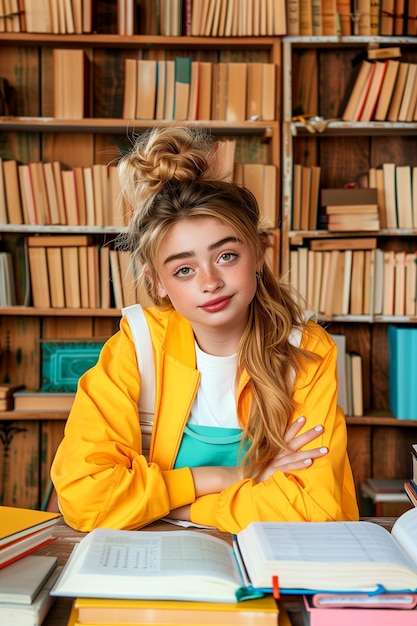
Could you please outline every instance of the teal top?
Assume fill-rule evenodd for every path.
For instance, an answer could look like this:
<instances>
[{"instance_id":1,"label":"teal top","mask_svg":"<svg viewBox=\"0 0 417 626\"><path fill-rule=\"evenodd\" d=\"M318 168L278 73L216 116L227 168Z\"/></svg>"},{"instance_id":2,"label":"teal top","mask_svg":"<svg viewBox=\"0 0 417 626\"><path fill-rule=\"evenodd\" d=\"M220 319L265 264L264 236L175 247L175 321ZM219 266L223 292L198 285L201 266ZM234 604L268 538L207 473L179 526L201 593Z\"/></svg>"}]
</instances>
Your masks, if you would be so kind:
<instances>
[{"instance_id":1,"label":"teal top","mask_svg":"<svg viewBox=\"0 0 417 626\"><path fill-rule=\"evenodd\" d=\"M241 428L226 428L191 424L187 424L185 428L181 444L175 464L175 468L206 466L232 466L236 467L249 447L251 441L247 441L244 447L240 449L243 431Z\"/></svg>"}]
</instances>

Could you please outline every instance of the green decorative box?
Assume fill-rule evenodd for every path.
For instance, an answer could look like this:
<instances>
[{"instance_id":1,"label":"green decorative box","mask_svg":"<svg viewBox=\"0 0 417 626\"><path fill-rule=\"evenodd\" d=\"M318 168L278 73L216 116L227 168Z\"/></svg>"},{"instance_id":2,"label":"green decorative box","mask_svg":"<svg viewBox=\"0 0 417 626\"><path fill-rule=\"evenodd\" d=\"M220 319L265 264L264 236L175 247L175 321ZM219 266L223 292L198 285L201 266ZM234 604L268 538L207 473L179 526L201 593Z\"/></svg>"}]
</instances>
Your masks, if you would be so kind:
<instances>
[{"instance_id":1,"label":"green decorative box","mask_svg":"<svg viewBox=\"0 0 417 626\"><path fill-rule=\"evenodd\" d=\"M75 392L77 387L78 380L82 374L96 364L100 352L104 342L79 342L63 341L61 342L42 342L41 347L41 365L42 374L41 391L52 392Z\"/></svg>"}]
</instances>

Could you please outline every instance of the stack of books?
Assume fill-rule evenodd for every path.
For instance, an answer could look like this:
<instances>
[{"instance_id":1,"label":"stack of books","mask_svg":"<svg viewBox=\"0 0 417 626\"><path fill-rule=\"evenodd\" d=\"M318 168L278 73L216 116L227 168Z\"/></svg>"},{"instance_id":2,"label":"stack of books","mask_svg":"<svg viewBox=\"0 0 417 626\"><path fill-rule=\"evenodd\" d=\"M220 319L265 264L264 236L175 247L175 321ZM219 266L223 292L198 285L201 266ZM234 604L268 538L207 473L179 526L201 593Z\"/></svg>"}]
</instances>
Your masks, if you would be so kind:
<instances>
[{"instance_id":1,"label":"stack of books","mask_svg":"<svg viewBox=\"0 0 417 626\"><path fill-rule=\"evenodd\" d=\"M18 626L29 624L36 626L41 624L50 608L54 599L50 592L58 577L60 570L57 566L57 558L53 556L35 555L35 551L53 541L53 525L61 519L61 515L57 513L4 506L0 506L0 623Z\"/></svg>"},{"instance_id":2,"label":"stack of books","mask_svg":"<svg viewBox=\"0 0 417 626\"><path fill-rule=\"evenodd\" d=\"M369 514L379 516L384 515L390 515L384 510L390 507L395 507L397 516L400 509L402 512L410 508L408 498L404 488L404 479L395 479L369 478L360 484L360 495L364 497L368 502L371 501L373 506L371 508Z\"/></svg>"},{"instance_id":3,"label":"stack of books","mask_svg":"<svg viewBox=\"0 0 417 626\"><path fill-rule=\"evenodd\" d=\"M371 522L252 522L235 536L233 543L193 529L156 532L95 529L83 538L67 562L53 590L53 595L73 598L72 623L111 624L117 614L117 623L151 623L148 616L153 606L161 620L157 623L166 624L163 611L170 611L170 605L178 616L188 601L188 618L181 623L202 624L201 607L194 610L193 603L209 603L214 605L203 610L212 612L212 623L246 624L245 608L254 615L252 623L261 624L277 623L278 610L274 603L275 598L289 594L360 594L382 604L386 594L407 597L417 593L417 509L412 508L398 518L391 531ZM262 617L253 609L259 606Z\"/></svg>"},{"instance_id":4,"label":"stack of books","mask_svg":"<svg viewBox=\"0 0 417 626\"><path fill-rule=\"evenodd\" d=\"M375 188L362 189L360 188L343 188L341 189L323 189L321 193L321 205L324 209L327 225L328 232L363 231L378 231L380 227L377 192Z\"/></svg>"},{"instance_id":5,"label":"stack of books","mask_svg":"<svg viewBox=\"0 0 417 626\"><path fill-rule=\"evenodd\" d=\"M0 386L0 411L6 411L13 410L14 406L14 393L21 389L23 385L15 385L6 383L2 383Z\"/></svg>"}]
</instances>

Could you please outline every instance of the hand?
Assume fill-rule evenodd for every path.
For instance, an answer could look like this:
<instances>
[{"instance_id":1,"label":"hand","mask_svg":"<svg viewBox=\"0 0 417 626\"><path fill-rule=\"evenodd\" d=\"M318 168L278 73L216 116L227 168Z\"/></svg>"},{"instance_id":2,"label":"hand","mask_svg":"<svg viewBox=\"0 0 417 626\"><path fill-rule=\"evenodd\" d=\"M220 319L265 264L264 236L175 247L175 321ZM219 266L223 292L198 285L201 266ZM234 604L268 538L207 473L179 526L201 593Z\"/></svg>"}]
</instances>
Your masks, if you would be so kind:
<instances>
[{"instance_id":1,"label":"hand","mask_svg":"<svg viewBox=\"0 0 417 626\"><path fill-rule=\"evenodd\" d=\"M305 417L300 417L293 423L288 428L285 434L284 439L288 445L289 449L280 451L276 456L269 464L258 478L258 482L264 481L272 475L275 471L279 470L283 472L305 468L311 466L313 459L321 457L328 453L328 448L324 447L302 450L302 448L322 435L323 431L323 426L319 425L311 429L300 435L298 433L304 425L306 420Z\"/></svg>"}]
</instances>

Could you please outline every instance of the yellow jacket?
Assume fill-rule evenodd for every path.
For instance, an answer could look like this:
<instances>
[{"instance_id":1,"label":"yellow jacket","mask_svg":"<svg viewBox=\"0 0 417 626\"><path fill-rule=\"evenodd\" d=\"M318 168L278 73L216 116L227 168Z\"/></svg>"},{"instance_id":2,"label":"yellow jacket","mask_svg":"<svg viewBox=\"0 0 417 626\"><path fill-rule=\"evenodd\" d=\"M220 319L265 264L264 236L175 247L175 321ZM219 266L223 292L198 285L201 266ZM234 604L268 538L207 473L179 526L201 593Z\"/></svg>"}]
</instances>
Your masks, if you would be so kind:
<instances>
[{"instance_id":1,"label":"yellow jacket","mask_svg":"<svg viewBox=\"0 0 417 626\"><path fill-rule=\"evenodd\" d=\"M220 493L196 498L190 468L173 469L185 425L197 392L200 376L197 370L193 332L190 323L172 310L163 312L153 308L145 310L154 349L156 388L155 414L149 462L143 457L138 411L140 383L134 343L128 321L123 317L118 332L106 342L97 364L81 377L73 406L65 428L65 434L54 459L51 472L65 522L84 532L100 526L128 529L138 528L167 515L173 509L190 503L192 522L216 527L222 531L237 532L253 520L316 521L358 519L358 512L353 479L346 451L346 427L343 412L337 407L336 348L330 336L318 325L311 321L302 338L301 347L319 354L320 359L307 363L295 380L294 398L302 409L293 419L305 414L307 420L306 429L322 423L325 431L310 447L327 446L330 452L306 469L284 473L277 470L267 481L258 483L251 479L240 480ZM244 371L239 382L237 396L237 411L243 425L248 414L252 396L248 385L249 375Z\"/></svg>"}]
</instances>

